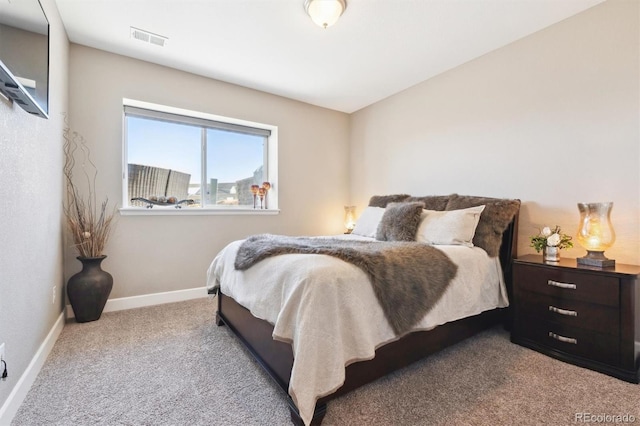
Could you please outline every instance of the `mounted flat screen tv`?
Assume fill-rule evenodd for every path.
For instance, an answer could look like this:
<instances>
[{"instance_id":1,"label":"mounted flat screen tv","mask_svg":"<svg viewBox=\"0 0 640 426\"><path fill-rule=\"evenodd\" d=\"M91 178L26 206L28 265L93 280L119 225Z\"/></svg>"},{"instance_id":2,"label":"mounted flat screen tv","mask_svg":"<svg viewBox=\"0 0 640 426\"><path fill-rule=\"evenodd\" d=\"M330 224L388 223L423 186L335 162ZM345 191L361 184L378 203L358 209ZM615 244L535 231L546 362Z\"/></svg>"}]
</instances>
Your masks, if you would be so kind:
<instances>
[{"instance_id":1,"label":"mounted flat screen tv","mask_svg":"<svg viewBox=\"0 0 640 426\"><path fill-rule=\"evenodd\" d=\"M29 113L48 119L49 36L49 23L39 0L12 0L10 1L0 1L0 91Z\"/></svg>"}]
</instances>

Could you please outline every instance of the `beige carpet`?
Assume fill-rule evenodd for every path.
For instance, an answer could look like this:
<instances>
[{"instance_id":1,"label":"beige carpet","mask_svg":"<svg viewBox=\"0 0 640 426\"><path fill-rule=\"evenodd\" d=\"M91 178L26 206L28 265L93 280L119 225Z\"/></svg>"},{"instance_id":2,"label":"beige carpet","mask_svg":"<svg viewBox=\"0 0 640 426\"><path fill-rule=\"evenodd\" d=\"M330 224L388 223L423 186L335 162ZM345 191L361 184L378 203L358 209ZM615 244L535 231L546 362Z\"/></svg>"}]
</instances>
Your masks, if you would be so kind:
<instances>
[{"instance_id":1,"label":"beige carpet","mask_svg":"<svg viewBox=\"0 0 640 426\"><path fill-rule=\"evenodd\" d=\"M215 307L212 298L103 314L99 321L83 324L67 324L40 374L11 425L290 425L285 397L259 368L225 327L216 327L213 322ZM323 425L575 425L576 414L635 416L635 424L640 424L640 386L567 364L510 343L508 334L500 328L494 328L330 403Z\"/></svg>"}]
</instances>

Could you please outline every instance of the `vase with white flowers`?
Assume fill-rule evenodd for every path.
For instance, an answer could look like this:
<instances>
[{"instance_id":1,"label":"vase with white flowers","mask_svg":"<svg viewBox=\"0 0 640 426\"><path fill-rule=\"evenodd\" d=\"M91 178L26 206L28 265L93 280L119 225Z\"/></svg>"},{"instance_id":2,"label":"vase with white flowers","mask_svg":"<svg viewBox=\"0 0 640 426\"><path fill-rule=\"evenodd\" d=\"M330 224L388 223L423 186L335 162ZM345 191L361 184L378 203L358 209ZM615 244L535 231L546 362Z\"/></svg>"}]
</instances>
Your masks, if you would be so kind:
<instances>
[{"instance_id":1,"label":"vase with white flowers","mask_svg":"<svg viewBox=\"0 0 640 426\"><path fill-rule=\"evenodd\" d=\"M64 144L64 164L63 171L66 187L66 197L64 207L67 225L73 244L79 255L77 259L82 263L82 270L70 278L67 284L67 294L77 322L87 322L99 319L113 286L113 277L107 272L101 269L101 263L106 257L103 252L111 232L116 208L108 208L108 199L98 203L96 191L97 168L91 160L89 148L82 136L66 127L63 132ZM80 165L82 173L77 182L74 178L74 171ZM81 192L78 185L84 182L85 191ZM76 165L76 157L81 158L81 163Z\"/></svg>"},{"instance_id":2,"label":"vase with white flowers","mask_svg":"<svg viewBox=\"0 0 640 426\"><path fill-rule=\"evenodd\" d=\"M560 259L560 250L566 248L573 248L572 237L561 232L561 228L557 224L553 230L549 227L545 227L540 231L538 235L530 237L531 246L538 252L543 251L543 260L551 262L558 262Z\"/></svg>"}]
</instances>

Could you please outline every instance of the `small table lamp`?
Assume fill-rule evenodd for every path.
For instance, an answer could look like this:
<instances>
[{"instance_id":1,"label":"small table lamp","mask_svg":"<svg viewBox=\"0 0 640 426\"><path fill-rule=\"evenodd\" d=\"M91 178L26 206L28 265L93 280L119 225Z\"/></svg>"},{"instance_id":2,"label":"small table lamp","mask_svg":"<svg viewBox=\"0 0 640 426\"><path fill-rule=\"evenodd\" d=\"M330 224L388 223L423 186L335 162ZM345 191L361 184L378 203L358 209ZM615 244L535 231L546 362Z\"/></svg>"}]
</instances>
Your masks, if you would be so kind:
<instances>
[{"instance_id":1,"label":"small table lamp","mask_svg":"<svg viewBox=\"0 0 640 426\"><path fill-rule=\"evenodd\" d=\"M580 223L578 231L577 239L580 245L587 250L587 255L576 260L579 265L598 267L602 268L615 266L615 260L604 257L604 251L613 245L615 238L615 234L610 219L610 213L613 206L613 202L606 202L604 203L578 203L578 207L580 212Z\"/></svg>"},{"instance_id":2,"label":"small table lamp","mask_svg":"<svg viewBox=\"0 0 640 426\"><path fill-rule=\"evenodd\" d=\"M346 234L350 234L353 230L355 227L355 214L356 206L346 206L344 207L345 211L345 220L344 224L346 229Z\"/></svg>"}]
</instances>

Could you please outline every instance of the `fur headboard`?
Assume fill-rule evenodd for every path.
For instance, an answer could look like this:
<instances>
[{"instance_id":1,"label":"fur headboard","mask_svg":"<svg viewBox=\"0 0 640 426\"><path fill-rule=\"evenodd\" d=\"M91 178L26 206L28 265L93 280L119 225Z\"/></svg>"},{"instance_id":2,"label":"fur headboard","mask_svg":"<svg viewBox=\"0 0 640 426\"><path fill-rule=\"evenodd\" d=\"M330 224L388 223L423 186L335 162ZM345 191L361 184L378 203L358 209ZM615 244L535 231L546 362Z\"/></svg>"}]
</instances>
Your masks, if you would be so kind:
<instances>
[{"instance_id":1,"label":"fur headboard","mask_svg":"<svg viewBox=\"0 0 640 426\"><path fill-rule=\"evenodd\" d=\"M370 198L369 206L380 207L386 207L389 202L423 202L427 210L454 210L484 205L486 206L481 215L473 242L476 246L484 248L490 256L499 256L509 296L511 298L512 279L511 274L512 260L517 257L517 241L518 219L520 200L516 199L505 199L476 196L464 196L456 194L425 196L417 197L406 194L395 194L391 195L375 195Z\"/></svg>"}]
</instances>

